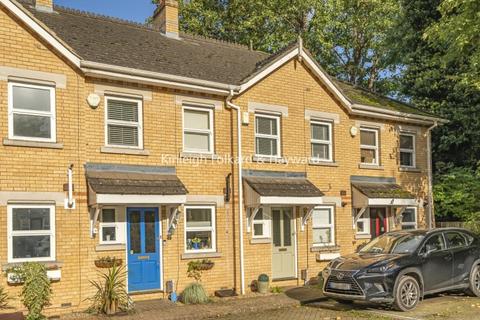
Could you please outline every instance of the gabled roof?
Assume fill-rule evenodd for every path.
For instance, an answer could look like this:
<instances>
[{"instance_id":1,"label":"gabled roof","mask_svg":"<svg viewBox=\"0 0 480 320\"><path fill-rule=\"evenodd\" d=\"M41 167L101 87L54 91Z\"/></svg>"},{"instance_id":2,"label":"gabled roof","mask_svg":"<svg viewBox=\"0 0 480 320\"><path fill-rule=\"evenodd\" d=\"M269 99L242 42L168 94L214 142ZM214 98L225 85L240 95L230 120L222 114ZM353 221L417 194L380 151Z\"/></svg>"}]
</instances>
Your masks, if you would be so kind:
<instances>
[{"instance_id":1,"label":"gabled roof","mask_svg":"<svg viewBox=\"0 0 480 320\"><path fill-rule=\"evenodd\" d=\"M3 4L43 38L50 43L86 74L117 80L122 80L161 85L176 88L226 95L234 93L241 94L283 65L296 57L303 60L306 66L329 88L332 93L351 114L427 124L443 120L407 104L371 93L331 78L301 43L292 43L273 55L251 50L244 46L183 34L177 40L166 36L149 26L108 17L55 6L53 13L39 11L34 8L32 0L0 0Z\"/></svg>"}]
</instances>

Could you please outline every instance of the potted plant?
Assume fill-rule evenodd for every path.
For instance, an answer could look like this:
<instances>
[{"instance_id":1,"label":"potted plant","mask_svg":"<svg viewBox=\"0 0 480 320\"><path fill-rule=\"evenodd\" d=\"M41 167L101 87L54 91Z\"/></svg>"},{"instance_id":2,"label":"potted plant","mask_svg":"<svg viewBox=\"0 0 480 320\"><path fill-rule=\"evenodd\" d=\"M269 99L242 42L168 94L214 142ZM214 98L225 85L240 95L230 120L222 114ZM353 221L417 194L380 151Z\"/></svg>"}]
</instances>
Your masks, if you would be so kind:
<instances>
[{"instance_id":1,"label":"potted plant","mask_svg":"<svg viewBox=\"0 0 480 320\"><path fill-rule=\"evenodd\" d=\"M196 250L200 249L201 239L196 237L191 240L192 244L192 248Z\"/></svg>"},{"instance_id":2,"label":"potted plant","mask_svg":"<svg viewBox=\"0 0 480 320\"><path fill-rule=\"evenodd\" d=\"M96 267L101 268L111 268L114 266L118 267L122 265L122 259L118 259L114 257L107 256L96 259L94 262Z\"/></svg>"},{"instance_id":3,"label":"potted plant","mask_svg":"<svg viewBox=\"0 0 480 320\"><path fill-rule=\"evenodd\" d=\"M268 293L269 285L269 279L268 275L264 274L261 274L258 278L258 292L261 293Z\"/></svg>"}]
</instances>

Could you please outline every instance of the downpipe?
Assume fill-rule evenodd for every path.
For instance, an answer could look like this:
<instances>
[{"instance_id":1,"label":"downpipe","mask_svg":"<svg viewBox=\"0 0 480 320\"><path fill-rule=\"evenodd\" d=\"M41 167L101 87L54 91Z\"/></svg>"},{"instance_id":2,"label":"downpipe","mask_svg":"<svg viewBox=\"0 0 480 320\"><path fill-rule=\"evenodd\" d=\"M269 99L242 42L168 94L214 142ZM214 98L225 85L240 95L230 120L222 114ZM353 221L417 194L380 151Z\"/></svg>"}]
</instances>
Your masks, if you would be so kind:
<instances>
[{"instance_id":1,"label":"downpipe","mask_svg":"<svg viewBox=\"0 0 480 320\"><path fill-rule=\"evenodd\" d=\"M428 216L427 227L429 230L433 228L433 218L434 212L433 208L434 204L433 193L433 170L432 157L431 138L431 134L432 130L438 126L438 122L434 122L434 124L428 128L426 133L427 141L427 150L428 184Z\"/></svg>"},{"instance_id":2,"label":"downpipe","mask_svg":"<svg viewBox=\"0 0 480 320\"><path fill-rule=\"evenodd\" d=\"M242 148L241 125L241 108L231 102L234 95L233 90L230 90L230 94L226 99L227 106L237 111L237 140L238 168L238 177L239 217L239 222L240 262L240 272L241 290L241 294L244 295L245 293L244 260L244 250L243 227L243 195L242 170L243 166L242 165L243 161L242 154Z\"/></svg>"}]
</instances>

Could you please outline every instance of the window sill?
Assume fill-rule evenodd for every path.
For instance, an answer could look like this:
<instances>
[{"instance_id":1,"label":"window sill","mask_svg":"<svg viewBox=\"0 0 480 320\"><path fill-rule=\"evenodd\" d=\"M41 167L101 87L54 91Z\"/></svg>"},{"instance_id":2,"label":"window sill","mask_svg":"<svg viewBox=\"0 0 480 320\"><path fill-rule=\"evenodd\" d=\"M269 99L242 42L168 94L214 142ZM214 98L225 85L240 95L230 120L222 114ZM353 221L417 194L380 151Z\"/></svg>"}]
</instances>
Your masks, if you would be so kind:
<instances>
[{"instance_id":1,"label":"window sill","mask_svg":"<svg viewBox=\"0 0 480 320\"><path fill-rule=\"evenodd\" d=\"M283 158L281 157L276 157L260 156L253 156L252 161L262 163L275 163L284 164L288 162Z\"/></svg>"},{"instance_id":2,"label":"window sill","mask_svg":"<svg viewBox=\"0 0 480 320\"><path fill-rule=\"evenodd\" d=\"M61 269L63 266L63 262L59 261L44 261L42 262L37 262L40 264L44 265L47 269L48 270L54 270ZM2 265L2 271L4 272L11 268L20 266L24 264L26 262L14 262L12 263L7 263Z\"/></svg>"},{"instance_id":3,"label":"window sill","mask_svg":"<svg viewBox=\"0 0 480 320\"><path fill-rule=\"evenodd\" d=\"M59 143L49 142L29 141L25 140L19 140L3 138L3 145L6 146L28 147L36 148L63 149L63 144Z\"/></svg>"},{"instance_id":4,"label":"window sill","mask_svg":"<svg viewBox=\"0 0 480 320\"><path fill-rule=\"evenodd\" d=\"M355 237L355 239L359 240L360 239L371 239L371 235L369 234L356 234Z\"/></svg>"},{"instance_id":5,"label":"window sill","mask_svg":"<svg viewBox=\"0 0 480 320\"><path fill-rule=\"evenodd\" d=\"M96 246L95 251L99 252L108 251L124 251L126 247L125 244L100 244Z\"/></svg>"},{"instance_id":6,"label":"window sill","mask_svg":"<svg viewBox=\"0 0 480 320\"><path fill-rule=\"evenodd\" d=\"M417 168L403 167L399 167L399 171L402 172L411 172L420 173L421 171L421 169Z\"/></svg>"},{"instance_id":7,"label":"window sill","mask_svg":"<svg viewBox=\"0 0 480 320\"><path fill-rule=\"evenodd\" d=\"M335 162L324 161L312 159L309 159L309 165L320 166L337 167L339 166L339 164Z\"/></svg>"},{"instance_id":8,"label":"window sill","mask_svg":"<svg viewBox=\"0 0 480 320\"><path fill-rule=\"evenodd\" d=\"M181 255L181 259L184 260L193 259L212 258L220 258L221 256L222 255L218 252L200 252L198 253L184 253Z\"/></svg>"},{"instance_id":9,"label":"window sill","mask_svg":"<svg viewBox=\"0 0 480 320\"><path fill-rule=\"evenodd\" d=\"M270 238L253 238L251 239L250 240L250 244L268 244L272 243L272 239Z\"/></svg>"},{"instance_id":10,"label":"window sill","mask_svg":"<svg viewBox=\"0 0 480 320\"><path fill-rule=\"evenodd\" d=\"M358 167L361 169L378 170L384 170L384 167L379 165L365 164L360 163Z\"/></svg>"},{"instance_id":11,"label":"window sill","mask_svg":"<svg viewBox=\"0 0 480 320\"><path fill-rule=\"evenodd\" d=\"M340 247L336 245L333 245L329 246L312 246L310 249L311 252L338 252L340 251Z\"/></svg>"},{"instance_id":12,"label":"window sill","mask_svg":"<svg viewBox=\"0 0 480 320\"><path fill-rule=\"evenodd\" d=\"M150 155L150 151L143 149L134 149L128 148L114 147L102 146L100 150L102 154L103 153L116 154L138 155L142 156L146 156Z\"/></svg>"},{"instance_id":13,"label":"window sill","mask_svg":"<svg viewBox=\"0 0 480 320\"><path fill-rule=\"evenodd\" d=\"M189 158L214 160L218 160L219 159L218 155L214 154L206 153L185 152L181 152L179 156L181 157L179 158Z\"/></svg>"}]
</instances>

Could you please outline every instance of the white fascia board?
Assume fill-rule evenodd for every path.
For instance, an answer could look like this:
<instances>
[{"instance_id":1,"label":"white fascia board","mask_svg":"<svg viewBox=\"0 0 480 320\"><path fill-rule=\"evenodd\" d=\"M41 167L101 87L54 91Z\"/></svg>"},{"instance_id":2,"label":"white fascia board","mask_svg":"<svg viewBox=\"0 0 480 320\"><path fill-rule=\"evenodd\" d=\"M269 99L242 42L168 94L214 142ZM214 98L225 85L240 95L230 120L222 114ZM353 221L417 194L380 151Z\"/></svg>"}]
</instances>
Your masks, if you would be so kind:
<instances>
[{"instance_id":1,"label":"white fascia board","mask_svg":"<svg viewBox=\"0 0 480 320\"><path fill-rule=\"evenodd\" d=\"M401 118L405 121L406 120L410 121L415 120L430 124L434 122L447 123L448 121L440 118L427 116L418 115L410 113L404 113L396 111L389 110L385 110L380 108L366 105L354 104L352 108L356 111L372 112L377 114L381 114L394 116L395 119Z\"/></svg>"},{"instance_id":2,"label":"white fascia board","mask_svg":"<svg viewBox=\"0 0 480 320\"><path fill-rule=\"evenodd\" d=\"M76 55L61 42L55 37L50 33L46 27L42 26L42 24L30 14L25 11L22 6L14 1L10 0L0 0L0 3L5 7L19 19L23 22L43 39L57 50L73 64L78 67L80 67L80 58Z\"/></svg>"},{"instance_id":3,"label":"white fascia board","mask_svg":"<svg viewBox=\"0 0 480 320\"><path fill-rule=\"evenodd\" d=\"M407 199L387 198L369 198L368 201L368 205L371 206L417 206L417 203L415 199Z\"/></svg>"},{"instance_id":4,"label":"white fascia board","mask_svg":"<svg viewBox=\"0 0 480 320\"><path fill-rule=\"evenodd\" d=\"M126 204L185 204L187 199L186 195L132 195L110 194L97 194L96 203L103 205Z\"/></svg>"},{"instance_id":5,"label":"white fascia board","mask_svg":"<svg viewBox=\"0 0 480 320\"><path fill-rule=\"evenodd\" d=\"M298 49L294 48L292 48L291 52L290 52L280 59L255 76L251 79L245 83L240 86L239 94L242 93L247 90L261 80L286 63L293 58L298 55Z\"/></svg>"},{"instance_id":6,"label":"white fascia board","mask_svg":"<svg viewBox=\"0 0 480 320\"><path fill-rule=\"evenodd\" d=\"M323 203L323 197L289 197L267 196L260 196L259 203L263 205L319 205Z\"/></svg>"}]
</instances>

